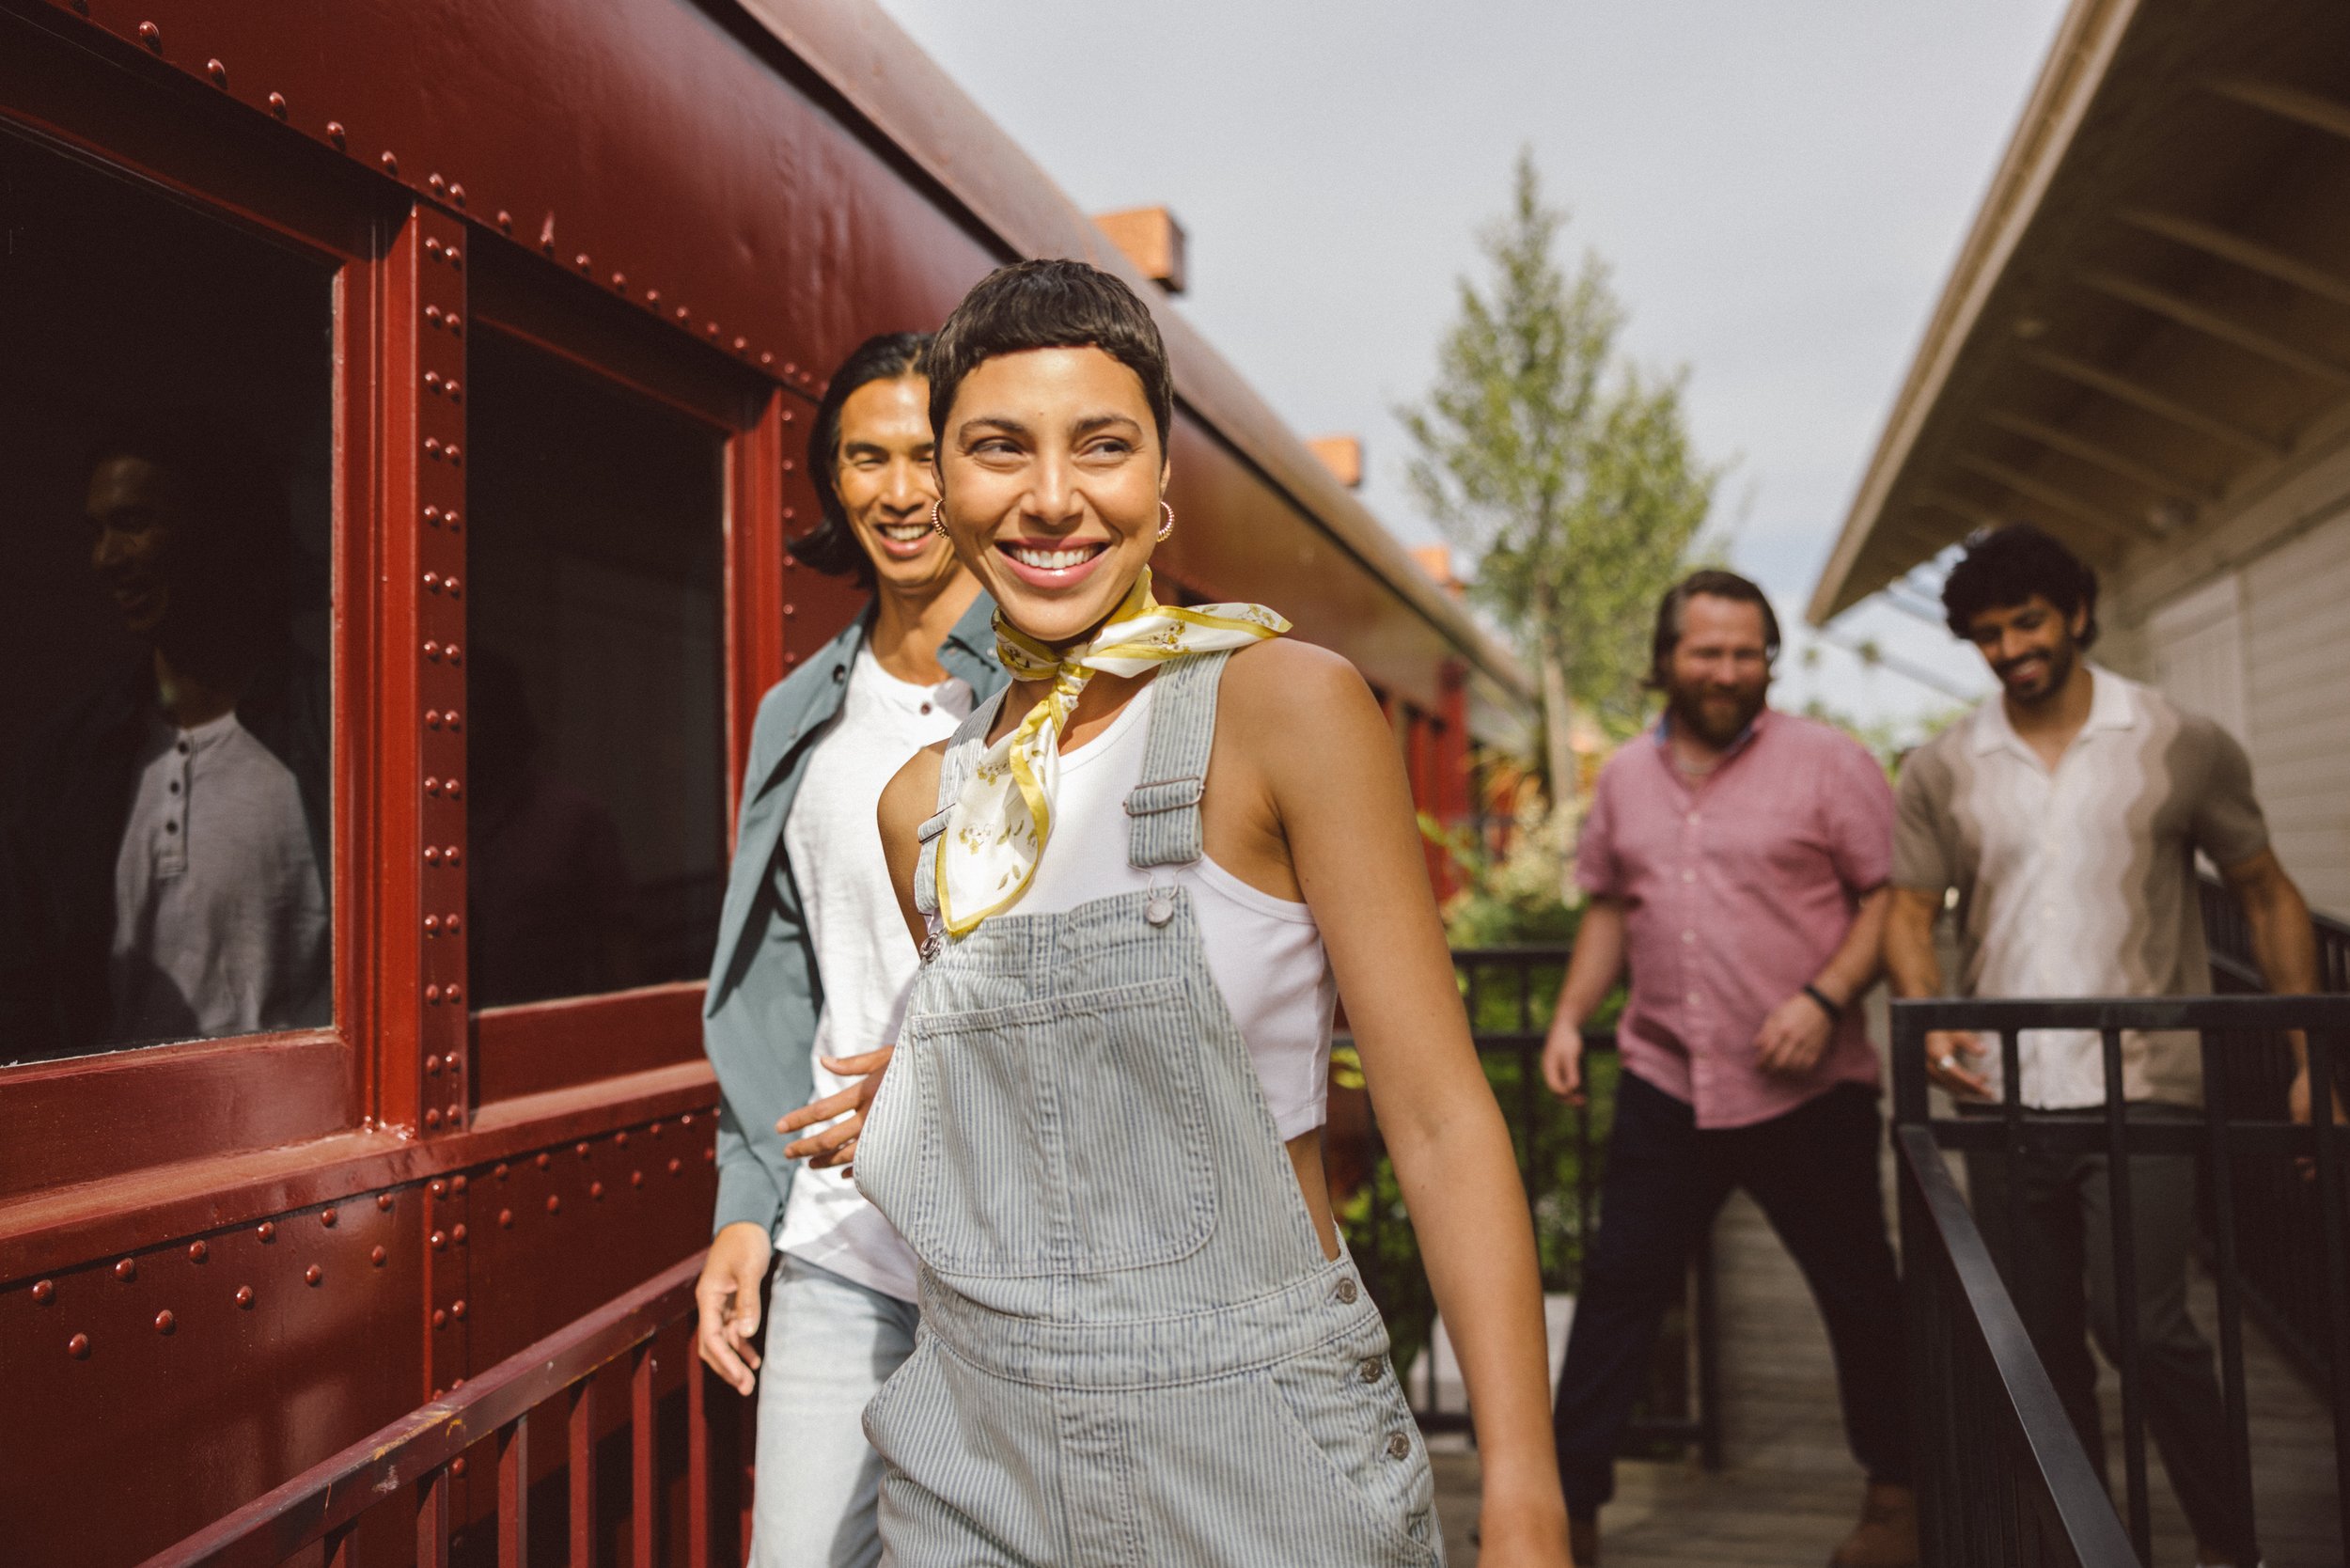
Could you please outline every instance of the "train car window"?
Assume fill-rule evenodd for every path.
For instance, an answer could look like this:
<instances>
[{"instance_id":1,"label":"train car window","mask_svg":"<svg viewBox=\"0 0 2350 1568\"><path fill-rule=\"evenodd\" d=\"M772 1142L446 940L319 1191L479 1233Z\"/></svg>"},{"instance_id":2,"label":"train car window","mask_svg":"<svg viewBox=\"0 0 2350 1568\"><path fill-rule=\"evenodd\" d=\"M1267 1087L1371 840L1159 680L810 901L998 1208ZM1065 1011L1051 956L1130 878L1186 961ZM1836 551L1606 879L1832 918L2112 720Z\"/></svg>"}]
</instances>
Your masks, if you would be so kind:
<instances>
[{"instance_id":1,"label":"train car window","mask_svg":"<svg viewBox=\"0 0 2350 1568\"><path fill-rule=\"evenodd\" d=\"M334 434L334 269L104 169L0 131L0 1063L332 1024L330 604Z\"/></svg>"},{"instance_id":2,"label":"train car window","mask_svg":"<svg viewBox=\"0 0 2350 1568\"><path fill-rule=\"evenodd\" d=\"M700 978L707 970L723 886L726 823L722 568L726 431L511 337L483 331L471 351L469 570L470 978L478 1006L496 1007Z\"/></svg>"}]
</instances>

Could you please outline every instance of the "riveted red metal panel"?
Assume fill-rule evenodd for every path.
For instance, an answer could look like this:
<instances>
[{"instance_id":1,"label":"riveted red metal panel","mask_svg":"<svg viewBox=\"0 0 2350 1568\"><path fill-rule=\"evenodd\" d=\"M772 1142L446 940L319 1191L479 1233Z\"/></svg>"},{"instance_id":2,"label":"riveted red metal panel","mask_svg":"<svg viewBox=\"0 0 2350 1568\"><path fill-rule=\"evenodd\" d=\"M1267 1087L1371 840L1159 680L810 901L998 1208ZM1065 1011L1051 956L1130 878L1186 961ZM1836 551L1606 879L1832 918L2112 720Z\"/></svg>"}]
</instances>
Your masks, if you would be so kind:
<instances>
[{"instance_id":1,"label":"riveted red metal panel","mask_svg":"<svg viewBox=\"0 0 2350 1568\"><path fill-rule=\"evenodd\" d=\"M0 1375L8 1390L8 1419L0 1424L0 1558L51 1568L135 1561L315 1462L417 1403L421 1372L415 1335L401 1331L423 1287L423 1249L414 1188L353 1198L112 1256L0 1289Z\"/></svg>"}]
</instances>

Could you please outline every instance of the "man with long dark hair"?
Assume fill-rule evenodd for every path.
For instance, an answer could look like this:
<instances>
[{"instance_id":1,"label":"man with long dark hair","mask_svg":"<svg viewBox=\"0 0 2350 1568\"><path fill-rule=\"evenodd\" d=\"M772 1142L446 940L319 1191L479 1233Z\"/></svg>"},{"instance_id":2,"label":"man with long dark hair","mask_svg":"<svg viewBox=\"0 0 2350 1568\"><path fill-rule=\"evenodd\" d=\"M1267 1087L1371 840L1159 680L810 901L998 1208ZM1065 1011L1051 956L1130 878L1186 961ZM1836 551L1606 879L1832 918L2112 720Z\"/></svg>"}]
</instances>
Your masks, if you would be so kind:
<instances>
[{"instance_id":1,"label":"man with long dark hair","mask_svg":"<svg viewBox=\"0 0 2350 1568\"><path fill-rule=\"evenodd\" d=\"M1766 696L1780 635L1773 608L1751 581L1708 569L1674 587L1658 606L1651 682L1667 699L1655 729L1623 746L1603 770L1577 845L1576 878L1589 900L1543 1058L1551 1089L1578 1104L1583 1093L1581 1030L1630 964L1632 995L1619 1027L1622 1064L1598 1236L1589 1256L1555 1407L1555 1431L1579 1564L1598 1560L1597 1509L1612 1496L1614 1450L1645 1379L1659 1322L1683 1289L1687 1258L1733 1186L1753 1195L1810 1281L1834 1347L1848 1441L1869 1479L1861 1521L1829 1560L1836 1568L1901 1568L1918 1558L1904 1404L1899 1293L1879 1193L1878 1065L1857 1005L1877 974L1893 807L1882 772L1859 745L1823 724L1770 711Z\"/></svg>"}]
</instances>

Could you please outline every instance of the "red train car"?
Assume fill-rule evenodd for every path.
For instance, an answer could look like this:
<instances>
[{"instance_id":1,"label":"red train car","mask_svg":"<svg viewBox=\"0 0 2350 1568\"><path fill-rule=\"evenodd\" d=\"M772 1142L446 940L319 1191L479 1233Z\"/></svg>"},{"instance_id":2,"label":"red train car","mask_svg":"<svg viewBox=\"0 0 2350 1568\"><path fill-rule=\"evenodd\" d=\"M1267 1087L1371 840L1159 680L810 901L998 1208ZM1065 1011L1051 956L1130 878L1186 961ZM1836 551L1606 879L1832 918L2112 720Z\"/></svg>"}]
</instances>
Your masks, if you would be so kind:
<instances>
[{"instance_id":1,"label":"red train car","mask_svg":"<svg viewBox=\"0 0 2350 1568\"><path fill-rule=\"evenodd\" d=\"M696 1251L711 1215L715 1094L697 1019L750 718L760 695L858 609L842 585L793 568L782 542L815 518L800 452L823 370L870 332L931 325L989 267L1020 255L1083 255L1151 287L877 10L837 0L0 0L0 627L8 784L0 902L0 1563L134 1563ZM1163 312L1180 389L1174 505L1188 524L1163 554L1163 575L1191 596L1264 598L1359 664L1390 702L1426 809L1465 812L1469 736L1522 721L1524 677L1173 312ZM235 973L202 972L168 933L191 921L244 921ZM653 1351L664 1388L679 1386L690 1353L674 1330ZM478 1471L454 1499L459 1530L489 1508Z\"/></svg>"}]
</instances>

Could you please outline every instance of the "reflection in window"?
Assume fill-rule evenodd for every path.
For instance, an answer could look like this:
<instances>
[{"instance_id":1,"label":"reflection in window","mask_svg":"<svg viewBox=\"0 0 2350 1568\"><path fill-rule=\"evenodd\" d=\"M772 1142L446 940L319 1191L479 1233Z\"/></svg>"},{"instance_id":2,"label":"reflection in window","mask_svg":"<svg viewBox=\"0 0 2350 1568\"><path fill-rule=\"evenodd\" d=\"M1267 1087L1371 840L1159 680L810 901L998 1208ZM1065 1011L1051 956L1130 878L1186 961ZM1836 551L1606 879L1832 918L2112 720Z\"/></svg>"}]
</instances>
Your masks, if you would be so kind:
<instances>
[{"instance_id":1,"label":"reflection in window","mask_svg":"<svg viewBox=\"0 0 2350 1568\"><path fill-rule=\"evenodd\" d=\"M333 368L332 270L88 165L0 131L0 1063L331 1022L331 764L327 672Z\"/></svg>"},{"instance_id":2,"label":"reflection in window","mask_svg":"<svg viewBox=\"0 0 2350 1568\"><path fill-rule=\"evenodd\" d=\"M706 972L724 882L722 589L724 433L620 389L565 361L492 331L476 337L470 368L469 680L469 976L479 1005L497 1006L696 978Z\"/></svg>"}]
</instances>

